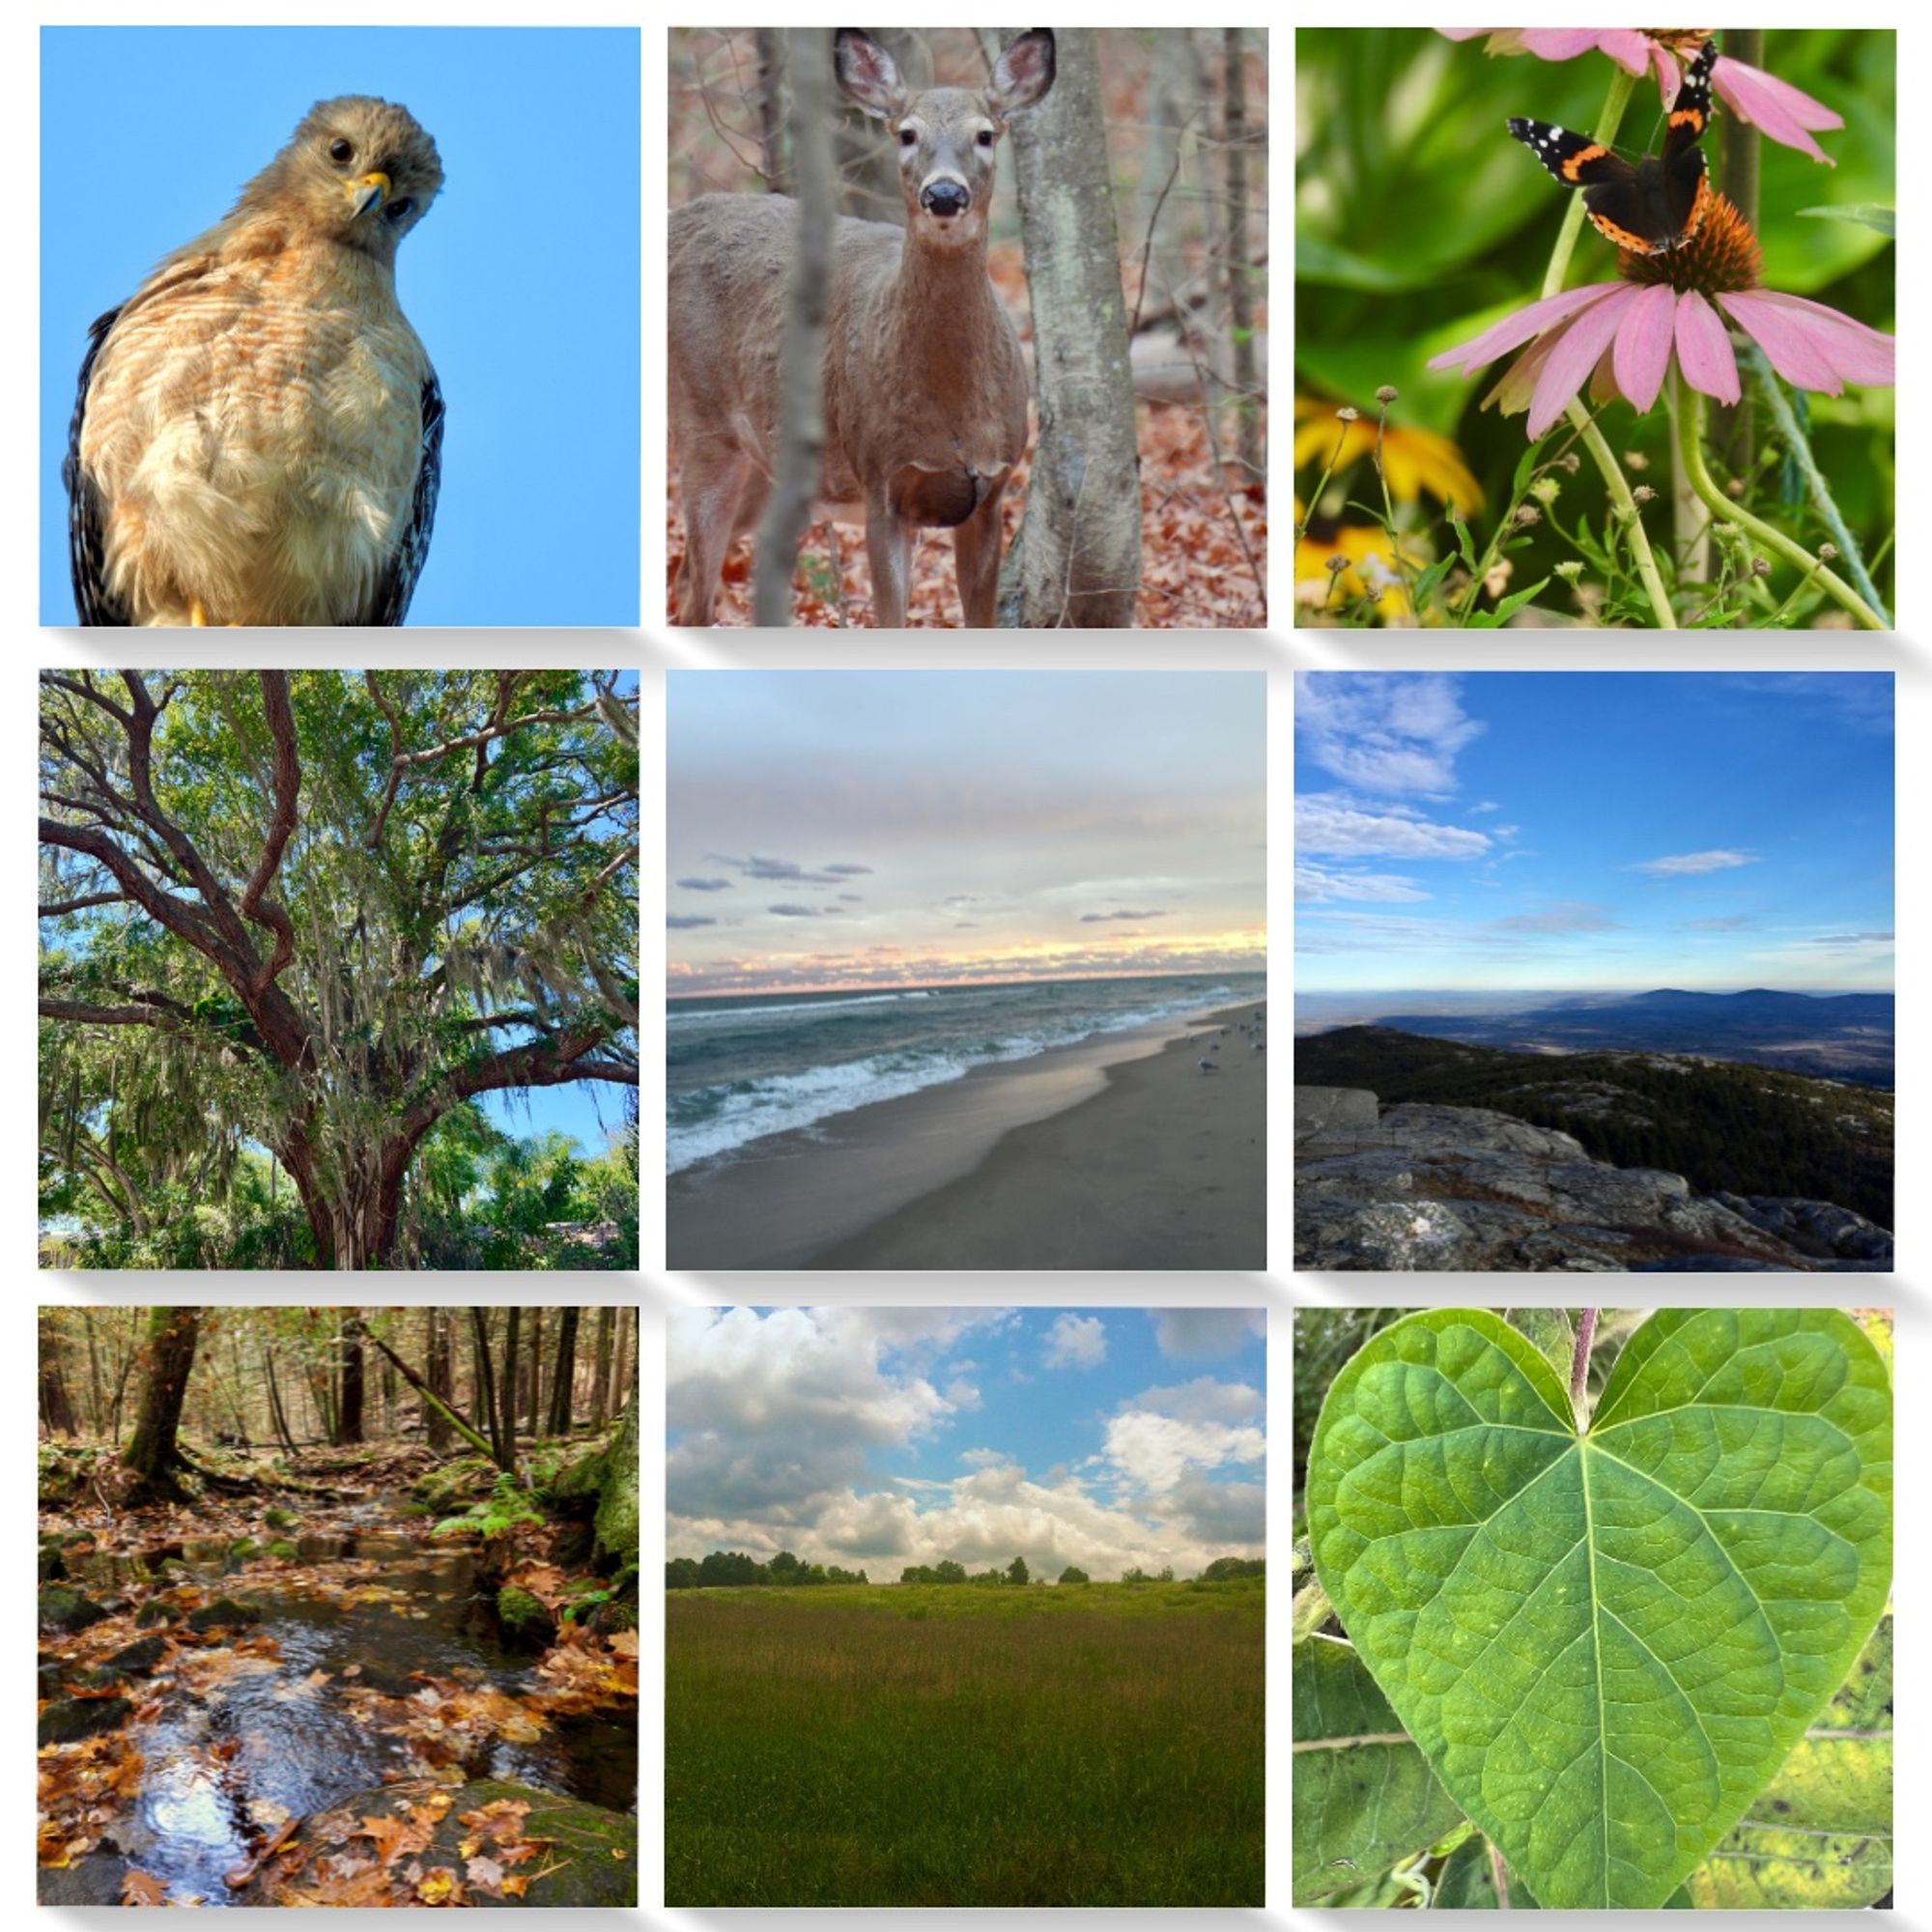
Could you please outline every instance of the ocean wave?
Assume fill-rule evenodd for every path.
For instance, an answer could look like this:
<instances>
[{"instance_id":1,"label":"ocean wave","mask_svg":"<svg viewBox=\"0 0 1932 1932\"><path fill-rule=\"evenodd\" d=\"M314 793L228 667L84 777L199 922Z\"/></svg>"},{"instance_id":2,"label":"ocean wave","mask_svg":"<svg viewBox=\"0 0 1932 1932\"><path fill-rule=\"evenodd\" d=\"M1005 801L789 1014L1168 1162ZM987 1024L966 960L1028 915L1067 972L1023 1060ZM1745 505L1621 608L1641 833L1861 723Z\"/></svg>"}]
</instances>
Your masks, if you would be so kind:
<instances>
[{"instance_id":1,"label":"ocean wave","mask_svg":"<svg viewBox=\"0 0 1932 1932\"><path fill-rule=\"evenodd\" d=\"M769 1017L806 1012L817 1013L860 1007L930 999L933 994L925 988L906 991L854 996L838 1000L807 1001L780 1005L723 1009L716 1008L694 1011L669 1011L667 1016L668 1026L689 1026L707 1022L741 1024Z\"/></svg>"},{"instance_id":2,"label":"ocean wave","mask_svg":"<svg viewBox=\"0 0 1932 1932\"><path fill-rule=\"evenodd\" d=\"M807 1129L838 1115L959 1079L976 1066L1007 1064L1103 1035L1131 1030L1233 999L1232 989L1220 986L1119 1011L1052 1016L1047 1024L993 1038L935 1040L930 1047L907 1048L755 1079L691 1089L671 1096L667 1134L667 1173L675 1173L775 1134Z\"/></svg>"}]
</instances>

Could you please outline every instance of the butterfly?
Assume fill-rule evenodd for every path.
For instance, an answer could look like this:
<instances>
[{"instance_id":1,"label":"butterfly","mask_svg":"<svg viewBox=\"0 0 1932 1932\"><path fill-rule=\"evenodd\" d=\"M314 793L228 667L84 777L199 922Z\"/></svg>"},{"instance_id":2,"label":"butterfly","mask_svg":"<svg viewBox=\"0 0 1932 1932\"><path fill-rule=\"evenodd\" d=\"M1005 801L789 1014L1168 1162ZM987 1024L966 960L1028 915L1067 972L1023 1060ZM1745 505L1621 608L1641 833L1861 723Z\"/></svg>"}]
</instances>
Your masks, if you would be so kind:
<instances>
[{"instance_id":1,"label":"butterfly","mask_svg":"<svg viewBox=\"0 0 1932 1932\"><path fill-rule=\"evenodd\" d=\"M1700 142L1710 120L1711 73L1718 52L1715 41L1707 40L1684 77L1670 110L1662 156L1647 156L1633 164L1591 137L1536 120L1510 118L1509 134L1525 144L1561 185L1582 188L1586 214L1598 231L1619 248L1655 255L1683 246L1699 232L1712 197L1707 162Z\"/></svg>"}]
</instances>

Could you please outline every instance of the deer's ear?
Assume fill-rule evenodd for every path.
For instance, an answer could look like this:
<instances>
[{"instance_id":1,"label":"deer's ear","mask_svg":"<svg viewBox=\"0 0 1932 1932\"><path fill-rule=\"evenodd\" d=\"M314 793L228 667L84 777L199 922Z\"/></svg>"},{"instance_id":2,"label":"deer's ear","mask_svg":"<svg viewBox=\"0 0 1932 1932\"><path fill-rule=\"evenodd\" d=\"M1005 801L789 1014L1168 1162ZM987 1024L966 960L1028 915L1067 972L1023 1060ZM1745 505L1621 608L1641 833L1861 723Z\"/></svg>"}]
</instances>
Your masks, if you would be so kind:
<instances>
[{"instance_id":1,"label":"deer's ear","mask_svg":"<svg viewBox=\"0 0 1932 1932\"><path fill-rule=\"evenodd\" d=\"M1053 30L1037 29L1026 32L1002 53L993 70L989 99L1001 117L1034 105L1050 91L1056 75L1056 43Z\"/></svg>"},{"instance_id":2,"label":"deer's ear","mask_svg":"<svg viewBox=\"0 0 1932 1932\"><path fill-rule=\"evenodd\" d=\"M896 120L907 105L907 96L892 55L860 29L838 29L835 41L835 71L840 90L867 113L881 120Z\"/></svg>"}]
</instances>

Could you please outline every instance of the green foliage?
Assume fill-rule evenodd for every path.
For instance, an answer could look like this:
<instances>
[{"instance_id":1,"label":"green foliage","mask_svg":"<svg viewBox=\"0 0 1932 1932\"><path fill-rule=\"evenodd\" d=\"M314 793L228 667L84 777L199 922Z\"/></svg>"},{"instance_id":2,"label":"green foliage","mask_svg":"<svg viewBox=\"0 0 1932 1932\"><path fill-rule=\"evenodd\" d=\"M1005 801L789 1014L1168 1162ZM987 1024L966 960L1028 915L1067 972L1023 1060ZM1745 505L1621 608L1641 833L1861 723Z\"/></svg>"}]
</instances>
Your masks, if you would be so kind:
<instances>
[{"instance_id":1,"label":"green foliage","mask_svg":"<svg viewBox=\"0 0 1932 1932\"><path fill-rule=\"evenodd\" d=\"M1549 1056L1472 1046L1375 1027L1350 1027L1296 1040L1296 1075L1307 1084L1368 1087L1385 1105L1412 1101L1491 1108L1538 1126L1568 1132L1593 1156L1619 1166L1655 1168L1681 1174L1698 1189L1832 1201L1889 1230L1893 1212L1891 1094L1733 1062L1676 1059L1660 1065L1639 1054L1583 1053ZM1596 1099L1606 1091L1623 1097L1607 1110Z\"/></svg>"},{"instance_id":2,"label":"green foliage","mask_svg":"<svg viewBox=\"0 0 1932 1932\"><path fill-rule=\"evenodd\" d=\"M1089 1584L1092 1579L1086 1571L1070 1564L1062 1573L1059 1578L1060 1584Z\"/></svg>"},{"instance_id":3,"label":"green foliage","mask_svg":"<svg viewBox=\"0 0 1932 1932\"><path fill-rule=\"evenodd\" d=\"M473 1504L466 1514L441 1520L433 1525L431 1535L477 1534L486 1540L502 1535L522 1524L541 1525L547 1520L532 1494L524 1489L516 1477L506 1472L498 1472L488 1498Z\"/></svg>"},{"instance_id":4,"label":"green foliage","mask_svg":"<svg viewBox=\"0 0 1932 1932\"><path fill-rule=\"evenodd\" d=\"M1321 1903L1430 1846L1463 1819L1461 1811L1436 1779L1422 1750L1411 1741L1350 1645L1336 1639L1313 1635L1293 1648L1292 1696L1294 1771L1293 1789L1293 1881L1295 1905Z\"/></svg>"},{"instance_id":5,"label":"green foliage","mask_svg":"<svg viewBox=\"0 0 1932 1932\"><path fill-rule=\"evenodd\" d=\"M1016 1555L1007 1570L1006 1578L1008 1582L1017 1585L1025 1585L1029 1580L1029 1571L1023 1557Z\"/></svg>"},{"instance_id":6,"label":"green foliage","mask_svg":"<svg viewBox=\"0 0 1932 1932\"><path fill-rule=\"evenodd\" d=\"M1890 1574L1890 1390L1884 1363L1861 1328L1836 1311L1661 1311L1633 1332L1580 1437L1563 1380L1526 1339L1488 1311L1425 1310L1376 1335L1335 1378L1318 1425L1307 1480L1308 1527L1321 1578L1360 1659L1449 1793L1546 1905L1656 1907L1737 1827L1859 1656L1886 1603Z\"/></svg>"},{"instance_id":7,"label":"green foliage","mask_svg":"<svg viewBox=\"0 0 1932 1932\"><path fill-rule=\"evenodd\" d=\"M683 1594L667 1602L665 1895L670 1906L1260 1905L1263 1895L1264 1627L1257 1606L1212 1595L1096 1586L1085 1590L922 1588Z\"/></svg>"}]
</instances>

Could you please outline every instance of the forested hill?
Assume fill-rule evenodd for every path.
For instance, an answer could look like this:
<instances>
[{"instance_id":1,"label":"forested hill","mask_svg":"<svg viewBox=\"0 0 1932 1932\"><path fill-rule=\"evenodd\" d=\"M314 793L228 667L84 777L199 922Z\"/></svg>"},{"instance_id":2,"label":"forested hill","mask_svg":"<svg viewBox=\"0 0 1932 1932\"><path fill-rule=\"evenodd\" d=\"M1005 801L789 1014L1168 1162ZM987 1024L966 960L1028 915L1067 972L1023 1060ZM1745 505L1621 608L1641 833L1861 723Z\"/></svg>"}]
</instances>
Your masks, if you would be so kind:
<instances>
[{"instance_id":1,"label":"forested hill","mask_svg":"<svg viewBox=\"0 0 1932 1932\"><path fill-rule=\"evenodd\" d=\"M1809 995L1760 988L1721 994L1666 988L1626 998L1492 1014L1381 1014L1375 1023L1384 1029L1482 1046L1582 1052L1607 1050L1702 1055L1887 1089L1893 1084L1894 1000L1891 994Z\"/></svg>"},{"instance_id":2,"label":"forested hill","mask_svg":"<svg viewBox=\"0 0 1932 1932\"><path fill-rule=\"evenodd\" d=\"M1595 1157L1621 1167L1654 1168L1682 1175L1698 1192L1796 1197L1836 1204L1889 1229L1893 1226L1892 1095L1867 1088L1744 1065L1650 1053L1523 1054L1431 1038L1381 1027L1348 1027L1295 1040L1295 1084L1368 1089L1386 1106L1409 1101L1490 1108L1532 1124L1570 1133Z\"/></svg>"}]
</instances>

